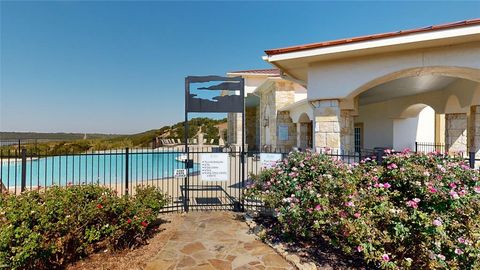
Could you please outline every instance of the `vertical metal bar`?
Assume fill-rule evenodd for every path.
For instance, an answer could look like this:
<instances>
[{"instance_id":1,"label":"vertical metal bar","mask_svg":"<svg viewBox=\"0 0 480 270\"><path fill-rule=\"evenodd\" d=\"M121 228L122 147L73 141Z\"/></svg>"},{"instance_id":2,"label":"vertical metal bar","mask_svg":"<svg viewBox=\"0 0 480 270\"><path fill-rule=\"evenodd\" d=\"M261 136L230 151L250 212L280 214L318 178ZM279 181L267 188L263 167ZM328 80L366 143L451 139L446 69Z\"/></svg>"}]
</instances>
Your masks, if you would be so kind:
<instances>
[{"instance_id":1,"label":"vertical metal bar","mask_svg":"<svg viewBox=\"0 0 480 270\"><path fill-rule=\"evenodd\" d=\"M475 152L469 152L469 162L470 168L473 168L471 169L475 168Z\"/></svg>"},{"instance_id":2,"label":"vertical metal bar","mask_svg":"<svg viewBox=\"0 0 480 270\"><path fill-rule=\"evenodd\" d=\"M27 149L23 148L21 150L21 159L22 157L21 164L21 192L23 192L25 191L26 183L26 150Z\"/></svg>"},{"instance_id":3,"label":"vertical metal bar","mask_svg":"<svg viewBox=\"0 0 480 270\"><path fill-rule=\"evenodd\" d=\"M129 150L128 146L125 150L125 195L128 195L129 193Z\"/></svg>"},{"instance_id":4,"label":"vertical metal bar","mask_svg":"<svg viewBox=\"0 0 480 270\"><path fill-rule=\"evenodd\" d=\"M415 145L415 153L418 153L418 143L416 140Z\"/></svg>"},{"instance_id":5,"label":"vertical metal bar","mask_svg":"<svg viewBox=\"0 0 480 270\"><path fill-rule=\"evenodd\" d=\"M184 185L185 193L183 196L184 211L187 212L189 211L188 203L189 203L188 199L189 193L188 187L189 181L189 174L188 161L190 158L189 154L188 139L188 100L190 92L190 86L189 77L185 78L185 108L184 117L185 115L184 130L185 150L187 159L186 160L187 169L186 172L186 176Z\"/></svg>"},{"instance_id":6,"label":"vertical metal bar","mask_svg":"<svg viewBox=\"0 0 480 270\"><path fill-rule=\"evenodd\" d=\"M242 114L242 136L241 157L241 178L242 184L240 188L239 200L241 209L242 213L245 209L244 210L243 199L243 195L245 184L245 174L244 176L245 170L245 148L244 150L245 144L245 109L244 100L245 102L244 93L244 80L242 77L240 84L241 91L240 92L242 96L241 101L242 99L242 109L243 107Z\"/></svg>"}]
</instances>

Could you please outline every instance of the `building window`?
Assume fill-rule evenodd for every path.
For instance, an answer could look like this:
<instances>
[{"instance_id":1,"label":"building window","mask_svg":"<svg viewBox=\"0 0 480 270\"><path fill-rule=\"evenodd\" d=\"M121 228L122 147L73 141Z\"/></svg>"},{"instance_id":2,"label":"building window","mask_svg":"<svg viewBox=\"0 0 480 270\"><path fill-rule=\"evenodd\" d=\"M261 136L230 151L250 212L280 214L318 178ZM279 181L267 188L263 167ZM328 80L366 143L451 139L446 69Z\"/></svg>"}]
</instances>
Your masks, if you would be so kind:
<instances>
[{"instance_id":1,"label":"building window","mask_svg":"<svg viewBox=\"0 0 480 270\"><path fill-rule=\"evenodd\" d=\"M354 146L355 152L360 152L363 147L363 124L359 123L361 124L355 124L354 131Z\"/></svg>"}]
</instances>

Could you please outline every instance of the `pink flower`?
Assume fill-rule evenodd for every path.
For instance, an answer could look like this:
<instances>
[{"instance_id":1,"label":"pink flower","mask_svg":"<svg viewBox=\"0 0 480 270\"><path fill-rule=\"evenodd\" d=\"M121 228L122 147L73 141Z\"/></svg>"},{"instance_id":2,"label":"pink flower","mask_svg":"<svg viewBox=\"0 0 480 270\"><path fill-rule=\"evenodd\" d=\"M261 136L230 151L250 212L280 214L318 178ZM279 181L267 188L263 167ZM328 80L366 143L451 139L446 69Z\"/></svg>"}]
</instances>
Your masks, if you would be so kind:
<instances>
[{"instance_id":1,"label":"pink flower","mask_svg":"<svg viewBox=\"0 0 480 270\"><path fill-rule=\"evenodd\" d=\"M318 211L322 210L321 209L321 205L319 204L315 206L315 210Z\"/></svg>"},{"instance_id":2,"label":"pink flower","mask_svg":"<svg viewBox=\"0 0 480 270\"><path fill-rule=\"evenodd\" d=\"M476 186L475 188L474 186L474 190L476 193L480 193L480 186Z\"/></svg>"},{"instance_id":3,"label":"pink flower","mask_svg":"<svg viewBox=\"0 0 480 270\"><path fill-rule=\"evenodd\" d=\"M457 239L459 243L465 243L465 239L462 237L460 237Z\"/></svg>"},{"instance_id":4,"label":"pink flower","mask_svg":"<svg viewBox=\"0 0 480 270\"><path fill-rule=\"evenodd\" d=\"M345 206L350 207L354 207L354 203L351 201L348 202L347 203L346 201Z\"/></svg>"},{"instance_id":5,"label":"pink flower","mask_svg":"<svg viewBox=\"0 0 480 270\"><path fill-rule=\"evenodd\" d=\"M413 199L406 202L407 206L411 207L415 209L418 208L418 204L420 201L420 199L416 198Z\"/></svg>"},{"instance_id":6,"label":"pink flower","mask_svg":"<svg viewBox=\"0 0 480 270\"><path fill-rule=\"evenodd\" d=\"M445 260L445 256L441 254L438 254L437 257L442 260Z\"/></svg>"},{"instance_id":7,"label":"pink flower","mask_svg":"<svg viewBox=\"0 0 480 270\"><path fill-rule=\"evenodd\" d=\"M358 247L356 248L358 252L362 252L363 251L363 247L359 245L360 246L356 246Z\"/></svg>"},{"instance_id":8,"label":"pink flower","mask_svg":"<svg viewBox=\"0 0 480 270\"><path fill-rule=\"evenodd\" d=\"M437 189L435 187L431 186L428 187L429 192L434 193L438 192L437 191Z\"/></svg>"},{"instance_id":9,"label":"pink flower","mask_svg":"<svg viewBox=\"0 0 480 270\"><path fill-rule=\"evenodd\" d=\"M458 193L452 190L452 191L449 192L449 195L454 199L459 199L459 197Z\"/></svg>"},{"instance_id":10,"label":"pink flower","mask_svg":"<svg viewBox=\"0 0 480 270\"><path fill-rule=\"evenodd\" d=\"M449 186L453 189L457 187L455 183L453 182L448 184L450 185Z\"/></svg>"},{"instance_id":11,"label":"pink flower","mask_svg":"<svg viewBox=\"0 0 480 270\"><path fill-rule=\"evenodd\" d=\"M148 222L146 221L142 221L141 224L143 227L147 227L148 226Z\"/></svg>"},{"instance_id":12,"label":"pink flower","mask_svg":"<svg viewBox=\"0 0 480 270\"><path fill-rule=\"evenodd\" d=\"M455 252L457 255L462 255L464 253L462 249L457 248L456 247Z\"/></svg>"},{"instance_id":13,"label":"pink flower","mask_svg":"<svg viewBox=\"0 0 480 270\"><path fill-rule=\"evenodd\" d=\"M384 182L383 187L387 189L391 187L391 186L388 182L386 183L385 184Z\"/></svg>"},{"instance_id":14,"label":"pink flower","mask_svg":"<svg viewBox=\"0 0 480 270\"><path fill-rule=\"evenodd\" d=\"M382 257L383 261L387 261L387 263L390 259L388 254L383 254Z\"/></svg>"},{"instance_id":15,"label":"pink flower","mask_svg":"<svg viewBox=\"0 0 480 270\"><path fill-rule=\"evenodd\" d=\"M434 226L438 226L437 227L442 225L442 221L438 219L436 219L432 221L432 223Z\"/></svg>"},{"instance_id":16,"label":"pink flower","mask_svg":"<svg viewBox=\"0 0 480 270\"><path fill-rule=\"evenodd\" d=\"M361 214L357 212L357 213L354 214L355 219L356 218L360 218L361 216Z\"/></svg>"},{"instance_id":17,"label":"pink flower","mask_svg":"<svg viewBox=\"0 0 480 270\"><path fill-rule=\"evenodd\" d=\"M387 168L391 170L393 169L397 169L398 167L395 163L391 163L387 165Z\"/></svg>"}]
</instances>

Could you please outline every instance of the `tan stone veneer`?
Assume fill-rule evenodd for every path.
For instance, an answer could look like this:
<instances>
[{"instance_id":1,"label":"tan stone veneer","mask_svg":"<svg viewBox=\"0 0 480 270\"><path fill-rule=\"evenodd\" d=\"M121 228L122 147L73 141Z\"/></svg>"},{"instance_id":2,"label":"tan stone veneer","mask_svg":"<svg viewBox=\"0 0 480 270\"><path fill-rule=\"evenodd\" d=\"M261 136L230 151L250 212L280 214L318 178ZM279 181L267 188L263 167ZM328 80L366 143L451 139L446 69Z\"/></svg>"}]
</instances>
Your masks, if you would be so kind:
<instances>
[{"instance_id":1,"label":"tan stone veneer","mask_svg":"<svg viewBox=\"0 0 480 270\"><path fill-rule=\"evenodd\" d=\"M335 151L344 151L348 152L354 150L354 138L353 140L354 125L353 110L342 110L340 107L339 100L333 99L335 100L321 100L313 101L315 122L314 123L315 148L329 148Z\"/></svg>"},{"instance_id":2,"label":"tan stone veneer","mask_svg":"<svg viewBox=\"0 0 480 270\"><path fill-rule=\"evenodd\" d=\"M260 120L259 118L261 132L260 133L260 143L262 147L267 146L273 149L290 150L291 147L296 145L297 130L295 124L290 117L289 112L280 112L279 109L287 105L295 102L295 89L292 82L278 81L274 83L267 89L260 94ZM279 125L284 125L288 126L288 140L280 140L278 137Z\"/></svg>"},{"instance_id":3,"label":"tan stone veneer","mask_svg":"<svg viewBox=\"0 0 480 270\"><path fill-rule=\"evenodd\" d=\"M468 132L468 139L469 147L468 151L470 152L474 152L476 157L476 158L480 158L480 106L471 106L470 109Z\"/></svg>"},{"instance_id":4,"label":"tan stone veneer","mask_svg":"<svg viewBox=\"0 0 480 270\"><path fill-rule=\"evenodd\" d=\"M451 113L449 114L445 114L445 141L446 151L450 153L467 153L467 114L463 113Z\"/></svg>"}]
</instances>

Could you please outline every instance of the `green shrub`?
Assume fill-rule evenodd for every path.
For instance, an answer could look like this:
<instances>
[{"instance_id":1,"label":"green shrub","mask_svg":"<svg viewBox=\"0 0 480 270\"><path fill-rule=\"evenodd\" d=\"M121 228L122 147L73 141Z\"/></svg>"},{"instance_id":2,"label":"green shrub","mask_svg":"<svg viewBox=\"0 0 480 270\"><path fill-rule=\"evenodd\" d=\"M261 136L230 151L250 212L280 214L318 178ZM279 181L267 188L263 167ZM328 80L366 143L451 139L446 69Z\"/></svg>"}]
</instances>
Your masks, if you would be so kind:
<instances>
[{"instance_id":1,"label":"green shrub","mask_svg":"<svg viewBox=\"0 0 480 270\"><path fill-rule=\"evenodd\" d=\"M15 269L48 269L59 267L98 250L134 247L145 242L149 235L157 227L153 224L157 221L159 212L166 202L165 196L159 191L152 187L137 187L137 195L133 197L119 197L112 191L106 188L92 185L66 187L53 187L41 192L35 191L24 193L18 196L10 195L0 197L0 268Z\"/></svg>"},{"instance_id":2,"label":"green shrub","mask_svg":"<svg viewBox=\"0 0 480 270\"><path fill-rule=\"evenodd\" d=\"M367 261L386 269L480 269L480 186L478 171L468 168L461 159L434 153L426 154L403 153L387 155L382 164L367 160L355 165L346 164L323 155L307 153L293 153L274 169L268 170L260 174L248 192L250 196L263 198L267 206L274 209L283 233L291 237L322 237L345 252L360 254Z\"/></svg>"}]
</instances>

